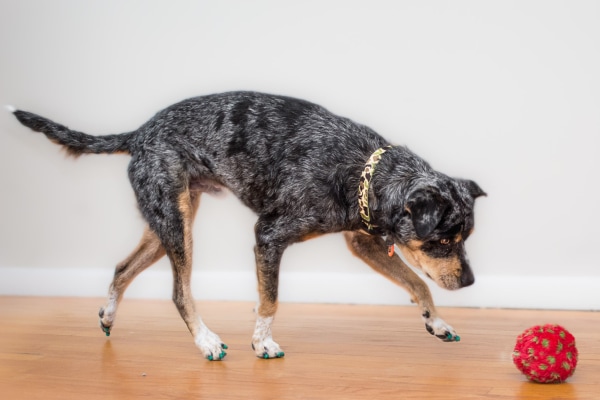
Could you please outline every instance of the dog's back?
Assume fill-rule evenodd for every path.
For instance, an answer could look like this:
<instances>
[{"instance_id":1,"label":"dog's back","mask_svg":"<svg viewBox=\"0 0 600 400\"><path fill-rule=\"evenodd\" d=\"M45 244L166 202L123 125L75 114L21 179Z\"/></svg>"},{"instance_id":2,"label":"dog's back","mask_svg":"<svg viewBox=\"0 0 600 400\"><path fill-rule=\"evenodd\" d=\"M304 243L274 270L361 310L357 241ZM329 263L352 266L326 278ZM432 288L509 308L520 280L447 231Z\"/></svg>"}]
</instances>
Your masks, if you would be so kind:
<instances>
[{"instance_id":1,"label":"dog's back","mask_svg":"<svg viewBox=\"0 0 600 400\"><path fill-rule=\"evenodd\" d=\"M68 153L75 156L88 153L130 153L132 157L130 176L138 170L151 168L155 163L171 164L170 169L177 172L180 183L199 188L226 186L249 207L258 214L289 213L294 210L304 217L329 218L324 222L330 230L333 223L341 229L346 222L346 210L355 204L354 197L360 173L366 159L373 150L386 144L385 140L369 128L333 114L313 103L288 97L251 92L229 92L192 98L177 103L161 111L135 131L119 135L94 136L75 131L34 114L19 110L14 112L19 121L33 130L43 132L53 141L63 145ZM134 187L136 191L144 188Z\"/></svg>"},{"instance_id":2,"label":"dog's back","mask_svg":"<svg viewBox=\"0 0 600 400\"><path fill-rule=\"evenodd\" d=\"M323 216L340 207L345 208L355 202L347 196L346 189L351 187L353 197L358 181L346 182L349 177L358 178L366 157L375 149L385 144L385 140L368 128L332 114L320 106L297 99L247 92L236 92L190 99L166 108L142 128L140 148L155 140L157 146L176 141L173 146L190 167L189 175L192 180L211 179L229 188L248 206L259 214L276 212L276 208L298 208L304 216L317 213ZM313 205L322 203L324 198L333 202L315 210ZM310 206L308 211L303 205Z\"/></svg>"}]
</instances>

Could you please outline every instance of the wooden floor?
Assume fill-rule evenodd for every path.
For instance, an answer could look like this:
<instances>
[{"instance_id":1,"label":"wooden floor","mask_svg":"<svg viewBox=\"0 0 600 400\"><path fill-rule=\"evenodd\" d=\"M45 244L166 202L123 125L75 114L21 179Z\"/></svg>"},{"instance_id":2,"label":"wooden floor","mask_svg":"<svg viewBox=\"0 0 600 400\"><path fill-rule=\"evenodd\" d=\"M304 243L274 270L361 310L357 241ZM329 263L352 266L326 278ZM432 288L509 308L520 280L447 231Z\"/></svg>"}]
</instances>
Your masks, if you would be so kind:
<instances>
[{"instance_id":1,"label":"wooden floor","mask_svg":"<svg viewBox=\"0 0 600 400\"><path fill-rule=\"evenodd\" d=\"M251 303L198 303L205 322L230 346L224 362L210 362L202 358L170 301L124 300L111 337L106 338L97 325L97 310L103 302L99 299L0 297L0 396L4 399L244 399L525 399L600 399L600 313L466 309L442 309L443 317L457 329L462 339L459 343L442 343L427 334L414 307L281 304L274 328L274 336L287 354L283 359L262 360L255 357L250 347L254 317ZM548 322L563 324L576 336L580 357L576 372L567 383L547 385L528 383L512 364L511 354L517 335L527 327Z\"/></svg>"}]
</instances>

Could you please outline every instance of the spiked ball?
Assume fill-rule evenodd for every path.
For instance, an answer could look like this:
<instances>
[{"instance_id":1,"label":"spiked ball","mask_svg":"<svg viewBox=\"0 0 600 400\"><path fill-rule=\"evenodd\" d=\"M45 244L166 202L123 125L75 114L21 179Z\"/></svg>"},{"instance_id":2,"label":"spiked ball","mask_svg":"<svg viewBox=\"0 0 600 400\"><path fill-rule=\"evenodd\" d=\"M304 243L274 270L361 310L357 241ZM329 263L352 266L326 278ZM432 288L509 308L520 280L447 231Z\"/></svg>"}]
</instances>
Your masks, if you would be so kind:
<instances>
[{"instance_id":1,"label":"spiked ball","mask_svg":"<svg viewBox=\"0 0 600 400\"><path fill-rule=\"evenodd\" d=\"M525 330L517 339L513 354L513 361L517 368L531 381L542 383L558 383L563 382L574 373L577 364L578 354L574 336L561 326L553 324L547 324L542 326L538 325Z\"/></svg>"}]
</instances>

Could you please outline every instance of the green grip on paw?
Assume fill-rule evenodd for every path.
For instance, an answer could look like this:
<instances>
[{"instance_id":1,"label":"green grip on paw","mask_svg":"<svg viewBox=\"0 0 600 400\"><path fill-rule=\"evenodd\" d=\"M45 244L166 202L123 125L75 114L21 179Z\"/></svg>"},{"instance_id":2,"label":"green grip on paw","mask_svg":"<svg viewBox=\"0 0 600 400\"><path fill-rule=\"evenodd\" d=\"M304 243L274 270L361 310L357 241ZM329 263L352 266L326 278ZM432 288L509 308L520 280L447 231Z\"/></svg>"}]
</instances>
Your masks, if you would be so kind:
<instances>
[{"instance_id":1,"label":"green grip on paw","mask_svg":"<svg viewBox=\"0 0 600 400\"><path fill-rule=\"evenodd\" d=\"M275 355L275 358L280 358L284 357L285 353L282 351L281 352L277 352ZM269 359L271 358L268 353L265 352L262 357L264 359Z\"/></svg>"},{"instance_id":2,"label":"green grip on paw","mask_svg":"<svg viewBox=\"0 0 600 400\"><path fill-rule=\"evenodd\" d=\"M225 351L221 351L216 359L214 357L211 353L207 358L210 361L218 361L223 359L227 354Z\"/></svg>"},{"instance_id":3,"label":"green grip on paw","mask_svg":"<svg viewBox=\"0 0 600 400\"><path fill-rule=\"evenodd\" d=\"M460 336L457 335L453 337L453 336L449 331L446 335L447 339L451 341L454 341L459 342L461 340Z\"/></svg>"}]
</instances>

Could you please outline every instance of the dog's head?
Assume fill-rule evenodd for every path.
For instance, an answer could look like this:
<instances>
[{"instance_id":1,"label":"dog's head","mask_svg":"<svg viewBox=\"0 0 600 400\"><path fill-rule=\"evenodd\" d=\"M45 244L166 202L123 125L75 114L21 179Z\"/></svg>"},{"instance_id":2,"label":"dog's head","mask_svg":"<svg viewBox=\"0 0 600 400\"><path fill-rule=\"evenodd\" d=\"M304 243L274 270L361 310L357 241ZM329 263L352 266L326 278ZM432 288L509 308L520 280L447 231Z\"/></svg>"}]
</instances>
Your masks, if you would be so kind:
<instances>
[{"instance_id":1,"label":"dog's head","mask_svg":"<svg viewBox=\"0 0 600 400\"><path fill-rule=\"evenodd\" d=\"M474 230L474 204L477 197L486 195L484 191L473 181L442 177L433 181L420 182L404 194L403 209L398 209L392 218L393 224L390 228L390 233L407 261L412 265L420 269L440 286L447 289L453 290L472 285L475 279L465 253L465 241Z\"/></svg>"}]
</instances>

